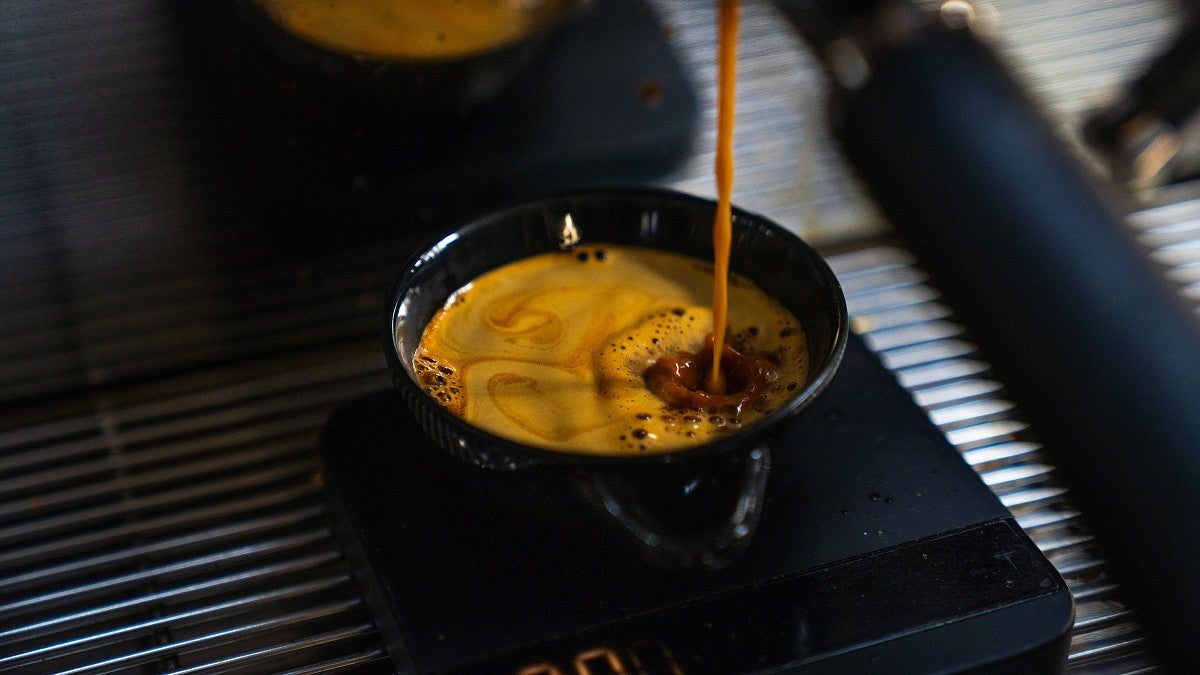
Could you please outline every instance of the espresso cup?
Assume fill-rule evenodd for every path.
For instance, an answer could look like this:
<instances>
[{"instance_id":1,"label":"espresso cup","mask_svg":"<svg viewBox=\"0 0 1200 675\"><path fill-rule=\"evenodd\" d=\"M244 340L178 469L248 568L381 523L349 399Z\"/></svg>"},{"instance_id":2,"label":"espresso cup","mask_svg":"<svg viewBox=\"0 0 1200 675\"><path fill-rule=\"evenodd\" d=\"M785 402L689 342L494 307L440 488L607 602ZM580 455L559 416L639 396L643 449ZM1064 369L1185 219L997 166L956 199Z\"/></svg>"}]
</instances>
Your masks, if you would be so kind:
<instances>
[{"instance_id":1,"label":"espresso cup","mask_svg":"<svg viewBox=\"0 0 1200 675\"><path fill-rule=\"evenodd\" d=\"M548 45L589 7L591 0L546 0L514 6L526 19L514 33L503 21L487 29L467 12L456 20L453 12L430 15L430 10L403 2L367 4L368 12L355 2L311 3L325 8L309 7L303 2L277 2L273 0L239 0L240 13L250 27L284 59L330 83L349 84L352 92L399 104L398 110L421 115L443 114L449 110L469 109L493 99L531 69ZM429 42L429 35L410 35L403 28L420 25L423 33L435 33L449 45L456 44L454 36L467 31L479 34L460 48L435 48L420 45Z\"/></svg>"},{"instance_id":2,"label":"espresso cup","mask_svg":"<svg viewBox=\"0 0 1200 675\"><path fill-rule=\"evenodd\" d=\"M615 456L538 448L510 440L474 426L443 407L421 387L412 362L426 325L455 291L482 274L526 257L591 244L620 245L660 250L711 262L715 202L659 188L591 191L559 196L490 213L452 231L410 259L394 286L385 325L385 348L393 379L422 428L446 452L484 471L556 474L607 515L617 531L655 565L668 570L721 568L735 559L749 543L761 512L770 468L773 436L821 393L834 376L846 344L848 326L845 302L838 280L821 257L799 237L761 216L734 208L731 271L750 280L792 313L804 328L809 358L808 380L763 420L702 444L678 450L643 455Z\"/></svg>"}]
</instances>

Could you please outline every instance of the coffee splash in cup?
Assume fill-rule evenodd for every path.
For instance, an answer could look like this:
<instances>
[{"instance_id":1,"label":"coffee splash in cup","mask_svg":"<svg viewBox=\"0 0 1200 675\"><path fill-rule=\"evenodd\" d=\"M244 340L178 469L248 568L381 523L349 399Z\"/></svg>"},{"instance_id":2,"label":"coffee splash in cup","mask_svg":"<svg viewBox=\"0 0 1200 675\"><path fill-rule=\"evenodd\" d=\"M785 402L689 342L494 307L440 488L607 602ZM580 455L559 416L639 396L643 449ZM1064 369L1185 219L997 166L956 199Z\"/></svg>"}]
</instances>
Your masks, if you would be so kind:
<instances>
[{"instance_id":1,"label":"coffee splash in cup","mask_svg":"<svg viewBox=\"0 0 1200 675\"><path fill-rule=\"evenodd\" d=\"M788 401L809 380L806 339L798 319L751 282L734 274L730 277L729 327L725 357L729 393L712 397L700 386L712 352L712 264L677 254L635 247L590 245L520 260L485 273L454 293L426 327L412 362L423 389L457 416L491 433L539 448L577 453L616 456L660 453L700 445L754 424Z\"/></svg>"}]
</instances>

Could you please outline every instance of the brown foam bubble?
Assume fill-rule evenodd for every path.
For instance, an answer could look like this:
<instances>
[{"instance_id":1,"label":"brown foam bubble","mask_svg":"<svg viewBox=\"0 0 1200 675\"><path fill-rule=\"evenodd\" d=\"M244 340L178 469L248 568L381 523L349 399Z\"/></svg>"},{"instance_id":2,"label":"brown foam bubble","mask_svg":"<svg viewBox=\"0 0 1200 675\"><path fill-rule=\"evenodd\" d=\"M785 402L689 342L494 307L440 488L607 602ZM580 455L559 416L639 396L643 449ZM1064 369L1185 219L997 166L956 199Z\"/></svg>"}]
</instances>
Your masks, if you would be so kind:
<instances>
[{"instance_id":1,"label":"brown foam bubble","mask_svg":"<svg viewBox=\"0 0 1200 675\"><path fill-rule=\"evenodd\" d=\"M452 367L437 363L437 359L418 351L418 355L414 360L414 369L418 381L427 392L441 404L455 414L461 416L465 407L465 399L463 395L463 387L457 376L457 372Z\"/></svg>"}]
</instances>

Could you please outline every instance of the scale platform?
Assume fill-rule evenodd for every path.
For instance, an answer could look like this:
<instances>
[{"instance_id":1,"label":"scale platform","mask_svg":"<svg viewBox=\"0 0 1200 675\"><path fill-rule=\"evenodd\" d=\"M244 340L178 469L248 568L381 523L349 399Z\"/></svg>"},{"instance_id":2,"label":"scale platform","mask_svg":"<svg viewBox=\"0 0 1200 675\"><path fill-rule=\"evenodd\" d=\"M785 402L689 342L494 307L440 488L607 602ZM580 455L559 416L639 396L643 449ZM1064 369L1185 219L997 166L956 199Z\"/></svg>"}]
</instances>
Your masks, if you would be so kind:
<instances>
[{"instance_id":1,"label":"scale platform","mask_svg":"<svg viewBox=\"0 0 1200 675\"><path fill-rule=\"evenodd\" d=\"M722 571L669 574L646 565L617 538L609 523L565 481L542 476L481 471L449 456L427 439L396 392L378 392L333 413L321 438L326 484L353 563L391 658L400 672L594 673L831 672L1053 671L1064 667L1073 616L1073 600L1064 582L990 491L862 343L852 335L842 367L829 388L782 433L772 453L773 465L760 525L743 558Z\"/></svg>"}]
</instances>

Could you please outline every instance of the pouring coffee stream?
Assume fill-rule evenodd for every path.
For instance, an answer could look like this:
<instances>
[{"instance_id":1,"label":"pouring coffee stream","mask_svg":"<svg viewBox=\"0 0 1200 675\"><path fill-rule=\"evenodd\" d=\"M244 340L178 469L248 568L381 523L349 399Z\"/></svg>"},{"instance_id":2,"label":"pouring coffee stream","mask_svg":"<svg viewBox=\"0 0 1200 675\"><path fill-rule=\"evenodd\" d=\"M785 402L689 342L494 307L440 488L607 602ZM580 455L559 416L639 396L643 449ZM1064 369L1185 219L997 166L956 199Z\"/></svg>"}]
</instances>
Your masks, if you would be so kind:
<instances>
[{"instance_id":1,"label":"pouring coffee stream","mask_svg":"<svg viewBox=\"0 0 1200 675\"><path fill-rule=\"evenodd\" d=\"M755 394L745 386L746 380L733 393L729 392L726 374L720 367L728 351L725 344L728 325L728 284L730 252L732 241L733 132L736 109L736 78L737 42L740 14L740 0L719 0L717 18L718 76L717 99L717 127L714 169L717 197L712 229L714 260L712 309L713 313L712 332L703 354L697 354L693 359L661 358L645 372L648 385L668 402L685 407L705 409L733 405L739 407ZM706 375L690 372L699 367L707 371Z\"/></svg>"},{"instance_id":2,"label":"pouring coffee stream","mask_svg":"<svg viewBox=\"0 0 1200 675\"><path fill-rule=\"evenodd\" d=\"M705 385L707 392L714 395L726 393L726 384L721 368L727 323L729 262L732 235L731 202L733 178L733 138L736 96L737 37L740 9L739 0L720 0L718 15L718 97L715 175L718 197L713 227L714 269L713 313L713 355L711 369Z\"/></svg>"},{"instance_id":3,"label":"pouring coffee stream","mask_svg":"<svg viewBox=\"0 0 1200 675\"><path fill-rule=\"evenodd\" d=\"M738 1L722 0L719 6L722 61L716 203L666 191L636 190L629 194L586 193L498 212L469 224L425 254L399 282L393 342L401 371L396 379L431 436L448 451L481 468L515 471L538 466L578 467L563 477L618 525L618 533L654 565L670 570L725 567L746 548L762 507L772 444L781 428L826 388L846 346L846 304L835 277L818 255L791 232L754 214L732 210L732 144ZM666 372L647 377L647 369L665 356ZM444 393L463 405L446 407Z\"/></svg>"},{"instance_id":4,"label":"pouring coffee stream","mask_svg":"<svg viewBox=\"0 0 1200 675\"><path fill-rule=\"evenodd\" d=\"M717 11L719 61L717 134L714 170L719 196L710 217L712 274L699 264L660 263L676 269L670 278L659 278L666 268L625 249L584 244L571 214L564 215L557 255L530 262L544 273L529 277L516 266L495 272L508 280L495 285L480 278L456 291L426 330L421 355L413 365L430 394L467 419L544 446L625 453L664 451L682 436L696 444L708 432L692 419L710 419L727 433L756 422L781 406L806 379L803 327L778 318L786 313L754 296L747 278L731 276L733 143L739 0L718 0ZM659 433L641 423L611 429L633 416L663 427ZM470 341L439 338L453 324L455 334L476 336ZM671 326L668 314L688 319L682 326ZM701 281L681 296L685 278ZM600 429L614 432L601 439ZM702 304L711 302L711 317Z\"/></svg>"},{"instance_id":5,"label":"pouring coffee stream","mask_svg":"<svg viewBox=\"0 0 1200 675\"><path fill-rule=\"evenodd\" d=\"M737 353L726 345L729 297L728 286L732 233L733 137L736 108L736 78L737 44L740 14L740 0L719 0L717 17L718 47L717 126L714 172L717 191L717 202L712 225L713 257L712 331L703 349L691 358L662 357L646 370L645 377L648 386L667 402L681 407L705 410L730 407L739 412L744 405L753 403L773 375L769 363L762 359ZM735 369L743 374L732 384L722 369L722 361L736 360Z\"/></svg>"}]
</instances>

